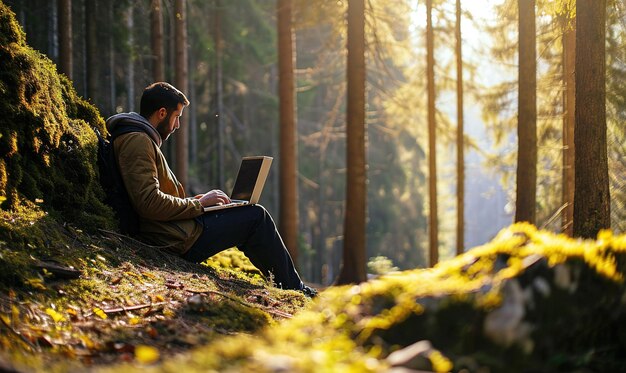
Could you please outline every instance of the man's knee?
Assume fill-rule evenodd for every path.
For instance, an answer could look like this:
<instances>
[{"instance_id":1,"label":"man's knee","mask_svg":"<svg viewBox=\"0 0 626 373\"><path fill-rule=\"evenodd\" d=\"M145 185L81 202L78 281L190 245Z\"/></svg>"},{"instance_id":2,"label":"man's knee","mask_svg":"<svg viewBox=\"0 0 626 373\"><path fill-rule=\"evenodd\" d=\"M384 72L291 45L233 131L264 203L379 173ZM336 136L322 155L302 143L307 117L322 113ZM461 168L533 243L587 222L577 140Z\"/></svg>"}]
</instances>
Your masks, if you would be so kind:
<instances>
[{"instance_id":1,"label":"man's knee","mask_svg":"<svg viewBox=\"0 0 626 373\"><path fill-rule=\"evenodd\" d=\"M255 204L250 206L251 210L252 210L255 217L255 219L259 219L259 221L265 224L270 224L274 226L275 226L274 220L273 219L271 215L264 206L263 206L259 204Z\"/></svg>"},{"instance_id":2,"label":"man's knee","mask_svg":"<svg viewBox=\"0 0 626 373\"><path fill-rule=\"evenodd\" d=\"M267 210L262 205L258 204L255 204L250 206L250 208L255 216L255 217L263 219L270 216Z\"/></svg>"}]
</instances>

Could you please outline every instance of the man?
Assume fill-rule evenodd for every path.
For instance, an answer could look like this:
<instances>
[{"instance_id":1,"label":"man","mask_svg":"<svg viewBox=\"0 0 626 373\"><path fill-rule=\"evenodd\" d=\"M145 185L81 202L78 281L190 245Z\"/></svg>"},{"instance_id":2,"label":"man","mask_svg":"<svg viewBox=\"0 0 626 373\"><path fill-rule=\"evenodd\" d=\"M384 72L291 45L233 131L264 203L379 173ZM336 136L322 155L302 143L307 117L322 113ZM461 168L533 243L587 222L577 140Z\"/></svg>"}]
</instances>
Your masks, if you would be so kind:
<instances>
[{"instance_id":1,"label":"man","mask_svg":"<svg viewBox=\"0 0 626 373\"><path fill-rule=\"evenodd\" d=\"M231 202L229 198L222 190L215 190L193 197L186 197L184 189L170 169L160 147L165 140L180 127L180 118L189 102L183 93L168 83L159 82L146 87L141 97L140 113L124 113L115 115L106 120L107 129L112 133L123 126L137 127L141 131L122 134L115 138L113 145L120 173L132 205L139 216L139 237L156 245L167 247L172 252L187 260L198 263L219 252L234 246L238 247L265 276L271 276L280 288L298 290L311 297L316 296L316 291L303 284L269 213L261 205L255 205L219 210L205 214L202 207Z\"/></svg>"}]
</instances>

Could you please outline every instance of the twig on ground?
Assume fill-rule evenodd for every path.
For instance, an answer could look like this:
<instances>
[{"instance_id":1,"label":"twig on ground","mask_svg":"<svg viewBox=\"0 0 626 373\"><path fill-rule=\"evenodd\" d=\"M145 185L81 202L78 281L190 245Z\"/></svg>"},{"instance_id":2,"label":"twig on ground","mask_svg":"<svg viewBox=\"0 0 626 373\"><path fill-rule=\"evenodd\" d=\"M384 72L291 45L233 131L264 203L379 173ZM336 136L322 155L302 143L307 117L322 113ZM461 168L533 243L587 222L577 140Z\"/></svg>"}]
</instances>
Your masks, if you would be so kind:
<instances>
[{"instance_id":1,"label":"twig on ground","mask_svg":"<svg viewBox=\"0 0 626 373\"><path fill-rule=\"evenodd\" d=\"M259 307L232 297L224 293L218 291L212 290L204 290L184 289L187 291L192 293L199 294L205 293L218 295L247 307L260 309L271 314L285 318L292 318L293 315L286 313L282 311L264 307Z\"/></svg>"},{"instance_id":2,"label":"twig on ground","mask_svg":"<svg viewBox=\"0 0 626 373\"><path fill-rule=\"evenodd\" d=\"M157 303L149 303L131 306L123 306L114 308L104 309L99 309L106 314L110 314L130 311L153 307L162 306L172 302L159 302ZM92 316L95 312L92 312L84 315L84 317L88 317Z\"/></svg>"}]
</instances>

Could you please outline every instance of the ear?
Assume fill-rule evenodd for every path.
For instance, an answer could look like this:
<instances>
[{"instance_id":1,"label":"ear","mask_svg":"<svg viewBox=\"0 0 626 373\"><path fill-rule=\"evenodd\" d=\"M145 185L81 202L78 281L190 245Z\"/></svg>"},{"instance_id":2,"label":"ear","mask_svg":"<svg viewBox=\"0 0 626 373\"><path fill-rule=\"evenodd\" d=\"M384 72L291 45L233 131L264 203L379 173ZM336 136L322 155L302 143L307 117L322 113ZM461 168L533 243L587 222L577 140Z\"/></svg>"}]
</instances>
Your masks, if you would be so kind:
<instances>
[{"instance_id":1,"label":"ear","mask_svg":"<svg viewBox=\"0 0 626 373\"><path fill-rule=\"evenodd\" d=\"M162 108L158 109L157 113L159 120L163 120L167 115L167 109L164 107L160 107Z\"/></svg>"}]
</instances>

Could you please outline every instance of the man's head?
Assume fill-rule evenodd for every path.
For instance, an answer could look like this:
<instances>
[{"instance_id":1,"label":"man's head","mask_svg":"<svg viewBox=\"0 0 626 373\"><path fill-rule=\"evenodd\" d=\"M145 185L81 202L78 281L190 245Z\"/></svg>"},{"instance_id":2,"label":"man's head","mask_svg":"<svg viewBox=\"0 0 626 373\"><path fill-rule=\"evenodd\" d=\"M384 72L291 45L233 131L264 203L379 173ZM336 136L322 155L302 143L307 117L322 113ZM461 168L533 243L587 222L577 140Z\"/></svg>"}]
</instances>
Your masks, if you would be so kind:
<instances>
[{"instance_id":1,"label":"man's head","mask_svg":"<svg viewBox=\"0 0 626 373\"><path fill-rule=\"evenodd\" d=\"M150 85L144 89L140 103L140 114L150 122L157 130L164 141L180 126L179 119L182 114L183 109L190 103L184 94L169 83L162 82L158 82Z\"/></svg>"}]
</instances>

